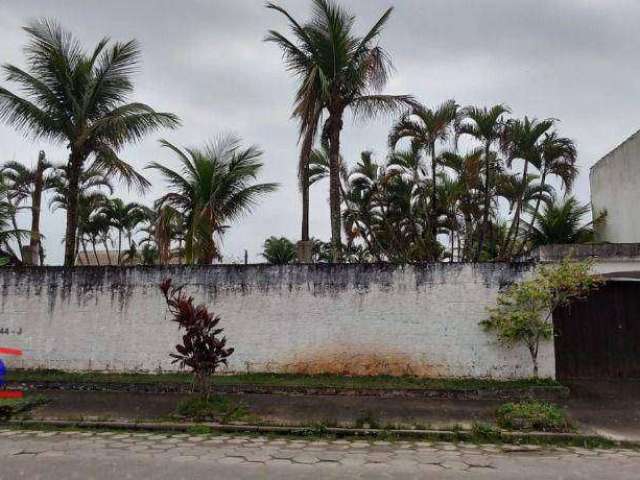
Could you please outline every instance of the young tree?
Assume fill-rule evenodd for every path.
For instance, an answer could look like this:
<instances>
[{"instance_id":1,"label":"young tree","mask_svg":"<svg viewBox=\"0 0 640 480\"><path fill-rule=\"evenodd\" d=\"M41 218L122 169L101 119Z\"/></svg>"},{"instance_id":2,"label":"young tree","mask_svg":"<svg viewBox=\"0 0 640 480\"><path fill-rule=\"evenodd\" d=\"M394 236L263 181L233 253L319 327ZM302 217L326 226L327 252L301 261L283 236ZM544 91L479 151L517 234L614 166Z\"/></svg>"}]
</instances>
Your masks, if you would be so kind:
<instances>
[{"instance_id":1,"label":"young tree","mask_svg":"<svg viewBox=\"0 0 640 480\"><path fill-rule=\"evenodd\" d=\"M540 341L552 339L554 333L552 315L556 308L585 297L601 284L601 279L591 273L592 261L576 262L566 259L558 266L540 266L532 278L512 285L505 291L498 295L497 306L489 309L489 318L480 323L486 330L495 332L499 342L507 346L524 343L530 353L533 365L533 376L538 378L538 354Z\"/></svg>"},{"instance_id":2,"label":"young tree","mask_svg":"<svg viewBox=\"0 0 640 480\"><path fill-rule=\"evenodd\" d=\"M277 237L273 236L264 241L264 249L262 255L269 263L276 265L282 265L291 263L296 257L296 252L295 245L291 241L284 237L279 238Z\"/></svg>"},{"instance_id":3,"label":"young tree","mask_svg":"<svg viewBox=\"0 0 640 480\"><path fill-rule=\"evenodd\" d=\"M176 345L177 354L169 355L174 359L173 363L179 363L181 368L189 367L194 374L196 389L208 399L212 393L212 377L220 365L227 365L227 358L234 352L233 348L226 347L226 337L219 338L224 330L217 327L221 319L210 312L204 304L194 306L192 297L183 292L181 287L174 287L169 277L161 283L160 288L167 304L169 312L173 317L172 321L176 322L185 332L182 338L183 343Z\"/></svg>"},{"instance_id":4,"label":"young tree","mask_svg":"<svg viewBox=\"0 0 640 480\"><path fill-rule=\"evenodd\" d=\"M140 50L136 41L117 43L108 48L109 39L103 38L90 53L85 52L78 41L68 32L50 20L40 20L24 28L31 39L25 49L28 71L6 63L3 67L7 81L16 83L25 93L24 98L0 86L0 120L33 137L67 144L70 153L67 165L68 183L68 202L64 265L70 267L75 263L79 189L81 174L88 169L98 170L108 176L116 176L142 189L148 187L148 181L136 172L134 168L119 157L119 153L126 144L140 140L150 133L162 127L174 128L179 124L178 117L169 113L159 113L143 103L126 103L133 90L132 75L138 64Z\"/></svg>"},{"instance_id":5,"label":"young tree","mask_svg":"<svg viewBox=\"0 0 640 480\"><path fill-rule=\"evenodd\" d=\"M200 149L195 148L181 149L162 139L162 145L171 150L177 155L182 167L178 172L156 162L151 163L147 168L158 170L167 181L170 191L158 201L158 207L169 206L184 214L188 224L185 242L185 258L187 263L211 264L214 259L221 257L215 236L221 236L227 227L226 223L235 220L245 213L250 211L261 197L276 190L279 184L274 183L255 183L263 166L261 162L262 152L255 146L242 149L239 138L225 137Z\"/></svg>"}]
</instances>

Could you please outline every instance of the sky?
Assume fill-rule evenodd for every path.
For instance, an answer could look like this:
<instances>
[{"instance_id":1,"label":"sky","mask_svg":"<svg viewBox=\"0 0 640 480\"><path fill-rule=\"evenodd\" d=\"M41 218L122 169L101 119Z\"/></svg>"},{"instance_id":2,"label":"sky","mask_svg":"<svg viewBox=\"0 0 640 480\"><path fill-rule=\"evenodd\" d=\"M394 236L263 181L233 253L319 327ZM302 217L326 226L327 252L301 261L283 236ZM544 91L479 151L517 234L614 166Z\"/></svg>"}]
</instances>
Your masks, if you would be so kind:
<instances>
[{"instance_id":1,"label":"sky","mask_svg":"<svg viewBox=\"0 0 640 480\"><path fill-rule=\"evenodd\" d=\"M357 16L356 31L364 33L389 6L396 7L379 41L392 57L395 70L385 93L411 94L426 105L435 106L452 97L461 105L508 104L514 115L559 119L558 131L577 142L580 173L574 193L583 202L589 201L589 169L597 160L640 128L640 33L640 0L341 0L342 4ZM296 178L298 148L296 123L290 117L296 81L285 71L278 48L262 41L268 29L288 32L285 20L275 12L265 9L263 0L0 0L0 62L24 66L23 47L27 38L20 28L31 20L43 17L53 18L75 34L88 50L104 35L118 41L137 39L142 46L142 63L136 77L133 99L181 116L182 126L179 130L157 132L138 145L129 146L120 155L141 170L152 160L176 167L176 161L171 152L160 147L157 139L164 138L178 145L199 146L226 133L238 134L246 145L257 144L264 152L262 181L277 181L281 187L226 232L222 246L225 261L238 261L247 249L251 261L260 261L263 240L272 235L299 239L301 210ZM346 121L342 139L343 157L353 165L363 150L372 150L381 161L387 153L386 140L393 117L364 122ZM0 124L0 162L16 160L32 166L42 148L55 163L67 160L65 147L23 138L9 126ZM61 211L43 214L43 231L48 264L62 263L65 216ZM326 240L329 236L328 184L315 185L311 197L311 235ZM167 189L156 172L144 171L154 188L143 198L121 186L116 195L150 204ZM299 19L309 18L310 0L282 0L278 2ZM0 86L12 87L0 77Z\"/></svg>"}]
</instances>

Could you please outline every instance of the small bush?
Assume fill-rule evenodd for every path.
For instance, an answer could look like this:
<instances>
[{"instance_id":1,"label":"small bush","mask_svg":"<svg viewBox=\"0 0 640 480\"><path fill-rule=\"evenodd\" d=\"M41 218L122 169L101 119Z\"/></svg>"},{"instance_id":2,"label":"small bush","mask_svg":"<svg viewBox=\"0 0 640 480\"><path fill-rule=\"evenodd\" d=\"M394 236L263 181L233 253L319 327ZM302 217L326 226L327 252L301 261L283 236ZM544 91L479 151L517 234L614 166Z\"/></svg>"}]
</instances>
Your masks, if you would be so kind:
<instances>
[{"instance_id":1,"label":"small bush","mask_svg":"<svg viewBox=\"0 0 640 480\"><path fill-rule=\"evenodd\" d=\"M181 368L188 368L192 370L195 382L194 386L197 391L206 397L210 397L213 391L212 378L218 368L227 365L227 359L235 350L226 346L226 338L222 336L223 329L218 327L221 318L212 314L204 304L194 305L194 299L183 292L181 287L173 286L171 278L167 278L161 283L160 287L166 302L168 310L172 316L172 321L176 322L185 332L182 338L183 344L176 345L177 354L169 354L174 359L172 363L178 363Z\"/></svg>"},{"instance_id":2,"label":"small bush","mask_svg":"<svg viewBox=\"0 0 640 480\"><path fill-rule=\"evenodd\" d=\"M196 396L188 398L179 402L176 409L176 413L181 416L197 421L215 421L224 423L231 421L240 421L247 417L249 413L247 407L243 404L218 395L208 397Z\"/></svg>"},{"instance_id":3,"label":"small bush","mask_svg":"<svg viewBox=\"0 0 640 480\"><path fill-rule=\"evenodd\" d=\"M565 411L559 406L544 402L532 401L515 403L507 403L498 408L496 412L496 419L499 426L506 429L513 430L533 430L549 432L564 432L571 431L571 426Z\"/></svg>"}]
</instances>

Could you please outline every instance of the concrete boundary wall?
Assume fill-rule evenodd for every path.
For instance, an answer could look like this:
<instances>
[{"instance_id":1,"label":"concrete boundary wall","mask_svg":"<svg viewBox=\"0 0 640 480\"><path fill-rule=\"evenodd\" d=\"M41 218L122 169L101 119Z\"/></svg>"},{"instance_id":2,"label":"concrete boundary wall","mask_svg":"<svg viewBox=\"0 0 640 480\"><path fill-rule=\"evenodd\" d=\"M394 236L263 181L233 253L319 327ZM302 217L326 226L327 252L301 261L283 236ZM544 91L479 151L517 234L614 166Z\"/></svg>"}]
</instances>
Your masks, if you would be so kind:
<instances>
[{"instance_id":1,"label":"concrete boundary wall","mask_svg":"<svg viewBox=\"0 0 640 480\"><path fill-rule=\"evenodd\" d=\"M158 283L171 276L176 284L185 284L188 292L220 315L229 345L237 348L230 360L230 371L263 371L415 374L424 376L514 378L530 376L531 364L527 351L521 347L506 349L497 345L493 336L482 331L478 323L486 317L486 307L494 304L498 289L521 278L530 267L526 265L491 264L359 265L323 265L158 267L0 268L1 297L0 322L0 346L24 349L22 359L5 359L10 366L70 370L161 371L173 369L169 356L180 337L176 325L169 320ZM553 345L549 341L540 350L541 376L553 377L555 373Z\"/></svg>"}]
</instances>

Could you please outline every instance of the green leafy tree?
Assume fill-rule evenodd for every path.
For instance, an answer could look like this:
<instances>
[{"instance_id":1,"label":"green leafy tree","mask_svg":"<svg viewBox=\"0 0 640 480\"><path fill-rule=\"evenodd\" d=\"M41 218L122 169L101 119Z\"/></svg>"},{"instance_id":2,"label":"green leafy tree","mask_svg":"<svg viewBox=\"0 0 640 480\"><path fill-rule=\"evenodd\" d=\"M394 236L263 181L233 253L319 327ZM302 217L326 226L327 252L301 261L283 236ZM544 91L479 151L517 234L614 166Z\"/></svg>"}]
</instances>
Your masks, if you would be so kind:
<instances>
[{"instance_id":1,"label":"green leafy tree","mask_svg":"<svg viewBox=\"0 0 640 480\"><path fill-rule=\"evenodd\" d=\"M68 32L50 20L40 20L24 28L30 39L25 49L27 70L8 64L3 65L6 80L17 84L25 96L20 96L0 86L0 119L34 138L67 144L69 151L67 167L68 183L67 222L65 240L64 266L73 266L75 261L80 179L84 170L91 169L99 171L108 177L115 176L141 189L148 188L149 182L118 155L125 145L139 140L162 127L172 128L178 126L178 118L174 114L157 112L145 104L126 101L133 91L132 75L138 64L140 50L136 40L109 45L109 39L103 38L90 53L85 52L78 41Z\"/></svg>"},{"instance_id":2,"label":"green leafy tree","mask_svg":"<svg viewBox=\"0 0 640 480\"><path fill-rule=\"evenodd\" d=\"M237 220L243 214L250 211L263 196L276 190L279 184L274 183L255 183L263 164L260 161L262 153L256 146L242 148L239 139L232 137L225 137L200 149L194 148L181 149L164 140L160 143L175 153L182 166L181 170L174 170L153 161L147 168L155 169L163 175L171 191L159 199L158 207L169 206L182 213L186 217L187 230L185 238L185 259L187 263L211 264L213 260L221 257L215 237L222 236L229 222Z\"/></svg>"},{"instance_id":3,"label":"green leafy tree","mask_svg":"<svg viewBox=\"0 0 640 480\"><path fill-rule=\"evenodd\" d=\"M516 283L498 295L497 306L489 309L489 318L480 323L486 330L494 332L499 342L506 346L512 346L516 344L524 344L530 353L533 365L533 376L538 378L538 352L541 341L551 339L554 334L552 316L556 308L567 305L571 302L585 297L602 282L600 278L591 274L592 261L574 262L566 258L561 264L554 266L541 266L530 279Z\"/></svg>"},{"instance_id":4,"label":"green leafy tree","mask_svg":"<svg viewBox=\"0 0 640 480\"><path fill-rule=\"evenodd\" d=\"M296 250L295 245L291 241L284 237L280 237L280 238L272 236L265 241L264 244L262 256L271 264L281 265L290 263L294 261L296 257Z\"/></svg>"}]
</instances>

